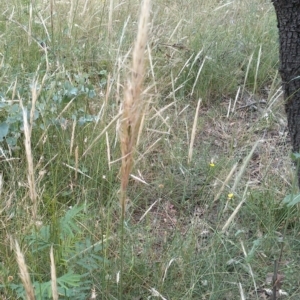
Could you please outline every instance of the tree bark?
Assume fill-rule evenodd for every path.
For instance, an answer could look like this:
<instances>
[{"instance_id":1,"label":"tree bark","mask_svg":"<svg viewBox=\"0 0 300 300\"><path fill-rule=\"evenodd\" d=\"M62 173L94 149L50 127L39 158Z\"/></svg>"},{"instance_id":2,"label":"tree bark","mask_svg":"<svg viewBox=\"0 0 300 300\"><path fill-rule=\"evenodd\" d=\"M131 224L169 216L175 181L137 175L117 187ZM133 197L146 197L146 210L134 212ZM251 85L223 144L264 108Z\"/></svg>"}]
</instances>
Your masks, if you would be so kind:
<instances>
[{"instance_id":1,"label":"tree bark","mask_svg":"<svg viewBox=\"0 0 300 300\"><path fill-rule=\"evenodd\" d=\"M282 86L284 94L285 106L285 110L287 114L288 128L292 143L293 151L299 153L300 147L300 0L271 0L275 8L277 18L279 33L279 43L280 65L279 70L282 80ZM298 183L300 187L300 169L298 169Z\"/></svg>"}]
</instances>

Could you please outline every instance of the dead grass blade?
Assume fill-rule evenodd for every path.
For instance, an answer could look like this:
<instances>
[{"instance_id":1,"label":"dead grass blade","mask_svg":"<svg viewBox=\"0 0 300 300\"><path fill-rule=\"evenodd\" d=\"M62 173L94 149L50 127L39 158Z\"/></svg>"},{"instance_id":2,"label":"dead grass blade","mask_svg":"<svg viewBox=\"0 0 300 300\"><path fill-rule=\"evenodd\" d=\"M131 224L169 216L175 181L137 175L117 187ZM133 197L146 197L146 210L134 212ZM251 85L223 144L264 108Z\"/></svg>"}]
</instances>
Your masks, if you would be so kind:
<instances>
[{"instance_id":1,"label":"dead grass blade","mask_svg":"<svg viewBox=\"0 0 300 300\"><path fill-rule=\"evenodd\" d=\"M258 289L256 283L255 278L251 265L248 263L247 263L251 277L253 281L254 286L254 290L257 291ZM240 241L242 249L243 249L243 252L246 259L247 259L248 254L247 254L246 250L242 241Z\"/></svg>"},{"instance_id":2,"label":"dead grass blade","mask_svg":"<svg viewBox=\"0 0 300 300\"><path fill-rule=\"evenodd\" d=\"M245 171L248 164L254 152L258 145L261 141L259 139L253 146L250 152L247 157L246 157L240 170L236 177L234 184L232 188L232 192L235 192L236 188L238 185L244 172Z\"/></svg>"},{"instance_id":3,"label":"dead grass blade","mask_svg":"<svg viewBox=\"0 0 300 300\"><path fill-rule=\"evenodd\" d=\"M4 173L0 172L0 197L1 197L3 186L3 182L4 184L3 179L3 174Z\"/></svg>"},{"instance_id":4,"label":"dead grass blade","mask_svg":"<svg viewBox=\"0 0 300 300\"><path fill-rule=\"evenodd\" d=\"M238 165L238 163L235 163L222 185L219 191L214 198L213 202L217 201L220 197L224 189L228 183L235 171Z\"/></svg>"},{"instance_id":5,"label":"dead grass blade","mask_svg":"<svg viewBox=\"0 0 300 300\"><path fill-rule=\"evenodd\" d=\"M244 192L243 197L241 201L237 206L234 211L233 211L231 215L226 222L221 231L223 233L225 232L235 217L239 211L243 204L246 200L247 190L248 190L248 186L247 184Z\"/></svg>"},{"instance_id":6,"label":"dead grass blade","mask_svg":"<svg viewBox=\"0 0 300 300\"><path fill-rule=\"evenodd\" d=\"M56 270L53 251L53 246L51 246L50 253L51 271L51 280L52 296L53 300L57 300L59 299L58 296L57 283Z\"/></svg>"},{"instance_id":7,"label":"dead grass blade","mask_svg":"<svg viewBox=\"0 0 300 300\"><path fill-rule=\"evenodd\" d=\"M24 108L21 97L19 97L20 103L21 108L23 112L23 116L24 136L24 143L26 155L27 163L27 177L29 188L29 195L32 202L32 214L33 220L36 220L37 212L37 196L36 187L35 176L32 151L31 144L31 133L32 125L28 123L28 119L27 112L26 108ZM33 108L35 106L35 100L33 96L32 102L32 106ZM32 107L31 111L31 112L34 111Z\"/></svg>"},{"instance_id":8,"label":"dead grass blade","mask_svg":"<svg viewBox=\"0 0 300 300\"><path fill-rule=\"evenodd\" d=\"M74 145L75 131L77 121L78 120L74 119L72 127L71 139L70 144L70 156L72 156L73 148Z\"/></svg>"},{"instance_id":9,"label":"dead grass blade","mask_svg":"<svg viewBox=\"0 0 300 300\"><path fill-rule=\"evenodd\" d=\"M145 218L149 211L151 211L151 210L160 199L157 200L153 203L152 203L148 209L146 211L140 218L138 222L139 223Z\"/></svg>"},{"instance_id":10,"label":"dead grass blade","mask_svg":"<svg viewBox=\"0 0 300 300\"><path fill-rule=\"evenodd\" d=\"M32 14L32 3L30 3L29 8L29 16L28 31L28 44L30 47L31 41L32 25L32 19L33 21Z\"/></svg>"},{"instance_id":11,"label":"dead grass blade","mask_svg":"<svg viewBox=\"0 0 300 300\"><path fill-rule=\"evenodd\" d=\"M250 56L246 71L244 79L244 82L241 94L241 98L242 97L244 96L245 86L246 88L246 83L248 78L249 72L253 57L254 53L253 52Z\"/></svg>"},{"instance_id":12,"label":"dead grass blade","mask_svg":"<svg viewBox=\"0 0 300 300\"><path fill-rule=\"evenodd\" d=\"M109 6L108 22L108 39L110 39L112 33L113 13L113 0L110 0L109 3L110 3Z\"/></svg>"},{"instance_id":13,"label":"dead grass blade","mask_svg":"<svg viewBox=\"0 0 300 300\"><path fill-rule=\"evenodd\" d=\"M111 169L111 152L110 147L109 136L107 132L106 133L106 146L107 152L108 166L109 172Z\"/></svg>"},{"instance_id":14,"label":"dead grass blade","mask_svg":"<svg viewBox=\"0 0 300 300\"><path fill-rule=\"evenodd\" d=\"M238 283L241 298L241 300L246 300L242 285L239 281L239 285Z\"/></svg>"},{"instance_id":15,"label":"dead grass blade","mask_svg":"<svg viewBox=\"0 0 300 300\"><path fill-rule=\"evenodd\" d=\"M116 115L110 122L101 132L90 144L89 146L82 155L83 158L90 150L99 139L105 134L112 124L116 122L119 118L121 115L120 113Z\"/></svg>"},{"instance_id":16,"label":"dead grass blade","mask_svg":"<svg viewBox=\"0 0 300 300\"><path fill-rule=\"evenodd\" d=\"M258 72L260 64L260 62L262 51L262 46L261 44L259 49L257 61L256 68L254 81L253 94L255 94L257 89L257 84Z\"/></svg>"},{"instance_id":17,"label":"dead grass blade","mask_svg":"<svg viewBox=\"0 0 300 300\"><path fill-rule=\"evenodd\" d=\"M27 300L35 300L34 288L33 288L29 274L27 266L25 262L24 256L20 249L19 245L17 241L15 241L15 250L17 263L19 267L19 272L20 270L19 276L22 282L25 289L26 297Z\"/></svg>"},{"instance_id":18,"label":"dead grass blade","mask_svg":"<svg viewBox=\"0 0 300 300\"><path fill-rule=\"evenodd\" d=\"M189 148L188 157L188 165L192 161L193 149L194 142L195 140L197 125L199 110L202 99L199 99L198 102L194 118L193 126L191 135L191 139Z\"/></svg>"}]
</instances>

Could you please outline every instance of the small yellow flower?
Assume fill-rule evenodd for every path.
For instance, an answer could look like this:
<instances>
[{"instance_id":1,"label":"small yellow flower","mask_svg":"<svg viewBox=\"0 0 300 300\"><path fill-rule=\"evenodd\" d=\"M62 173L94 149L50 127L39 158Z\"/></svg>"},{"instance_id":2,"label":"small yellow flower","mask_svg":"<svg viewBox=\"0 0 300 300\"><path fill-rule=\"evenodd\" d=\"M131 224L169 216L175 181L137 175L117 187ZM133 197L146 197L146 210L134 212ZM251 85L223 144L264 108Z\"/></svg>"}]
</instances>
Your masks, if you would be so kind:
<instances>
[{"instance_id":1,"label":"small yellow flower","mask_svg":"<svg viewBox=\"0 0 300 300\"><path fill-rule=\"evenodd\" d=\"M210 164L209 162L209 166L212 168L216 166L215 165L214 159L211 159Z\"/></svg>"},{"instance_id":2,"label":"small yellow flower","mask_svg":"<svg viewBox=\"0 0 300 300\"><path fill-rule=\"evenodd\" d=\"M232 199L234 196L234 194L233 193L229 193L228 195L228 199Z\"/></svg>"}]
</instances>

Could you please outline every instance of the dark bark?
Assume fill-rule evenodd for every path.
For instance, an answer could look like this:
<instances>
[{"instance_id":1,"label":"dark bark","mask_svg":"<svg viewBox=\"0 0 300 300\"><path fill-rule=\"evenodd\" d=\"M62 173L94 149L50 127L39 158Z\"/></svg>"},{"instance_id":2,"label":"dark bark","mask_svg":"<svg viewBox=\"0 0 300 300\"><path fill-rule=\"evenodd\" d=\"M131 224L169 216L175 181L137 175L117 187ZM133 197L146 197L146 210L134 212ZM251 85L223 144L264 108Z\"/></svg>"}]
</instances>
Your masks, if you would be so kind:
<instances>
[{"instance_id":1,"label":"dark bark","mask_svg":"<svg viewBox=\"0 0 300 300\"><path fill-rule=\"evenodd\" d=\"M287 115L288 123L288 127L292 143L293 151L299 153L300 147L300 0L272 0L276 12L279 32L280 56L280 65L279 69L282 80L282 85L284 93L285 104L285 108ZM298 171L298 182L300 187L300 171Z\"/></svg>"}]
</instances>

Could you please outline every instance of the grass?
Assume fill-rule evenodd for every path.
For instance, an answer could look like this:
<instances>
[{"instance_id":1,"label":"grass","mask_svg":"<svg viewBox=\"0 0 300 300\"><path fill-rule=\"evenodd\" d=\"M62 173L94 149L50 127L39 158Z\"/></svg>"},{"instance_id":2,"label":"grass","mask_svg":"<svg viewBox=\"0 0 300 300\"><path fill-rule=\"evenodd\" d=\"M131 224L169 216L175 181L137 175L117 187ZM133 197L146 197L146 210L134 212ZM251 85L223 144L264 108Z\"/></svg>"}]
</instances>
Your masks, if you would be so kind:
<instances>
[{"instance_id":1,"label":"grass","mask_svg":"<svg viewBox=\"0 0 300 300\"><path fill-rule=\"evenodd\" d=\"M73 1L16 1L1 3L0 84L0 147L1 242L0 299L233 299L265 299L274 273L274 260L278 262L279 285L288 299L298 299L299 221L297 204L289 206L288 194L297 194L287 132L278 68L278 40L275 14L271 2L262 0L224 1L156 1L152 3L149 22L139 25L139 19L148 14L141 9L139 1Z\"/></svg>"}]
</instances>

